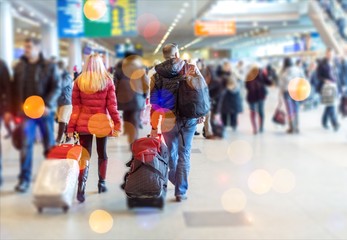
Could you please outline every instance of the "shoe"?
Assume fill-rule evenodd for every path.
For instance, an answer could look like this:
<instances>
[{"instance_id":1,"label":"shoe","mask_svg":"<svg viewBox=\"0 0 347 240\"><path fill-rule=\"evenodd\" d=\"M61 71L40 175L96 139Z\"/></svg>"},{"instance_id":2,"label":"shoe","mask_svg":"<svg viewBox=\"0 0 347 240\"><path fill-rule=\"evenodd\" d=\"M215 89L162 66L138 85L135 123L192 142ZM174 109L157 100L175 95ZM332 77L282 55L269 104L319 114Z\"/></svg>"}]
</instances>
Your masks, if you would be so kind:
<instances>
[{"instance_id":1,"label":"shoe","mask_svg":"<svg viewBox=\"0 0 347 240\"><path fill-rule=\"evenodd\" d=\"M103 180L99 180L98 185L98 191L99 195L101 193L107 192L107 190L108 190L106 186L106 182Z\"/></svg>"},{"instance_id":2,"label":"shoe","mask_svg":"<svg viewBox=\"0 0 347 240\"><path fill-rule=\"evenodd\" d=\"M330 128L326 125L322 125L324 129L328 130Z\"/></svg>"},{"instance_id":3,"label":"shoe","mask_svg":"<svg viewBox=\"0 0 347 240\"><path fill-rule=\"evenodd\" d=\"M201 135L200 134L199 132L195 131L194 135L197 136Z\"/></svg>"},{"instance_id":4,"label":"shoe","mask_svg":"<svg viewBox=\"0 0 347 240\"><path fill-rule=\"evenodd\" d=\"M209 135L211 136L207 136L204 138L211 140L213 140L217 138L213 135Z\"/></svg>"},{"instance_id":5,"label":"shoe","mask_svg":"<svg viewBox=\"0 0 347 240\"><path fill-rule=\"evenodd\" d=\"M334 126L334 131L337 132L339 130L340 126L340 124L336 124L338 125Z\"/></svg>"},{"instance_id":6,"label":"shoe","mask_svg":"<svg viewBox=\"0 0 347 240\"><path fill-rule=\"evenodd\" d=\"M185 200L187 200L187 196L185 195L180 195L176 196L176 202L181 202Z\"/></svg>"},{"instance_id":7,"label":"shoe","mask_svg":"<svg viewBox=\"0 0 347 240\"><path fill-rule=\"evenodd\" d=\"M289 135L290 134L294 133L294 130L293 129L289 129L286 131Z\"/></svg>"},{"instance_id":8,"label":"shoe","mask_svg":"<svg viewBox=\"0 0 347 240\"><path fill-rule=\"evenodd\" d=\"M15 191L17 192L24 193L28 191L30 183L29 182L29 181L24 180L20 180L20 181L15 187Z\"/></svg>"}]
</instances>

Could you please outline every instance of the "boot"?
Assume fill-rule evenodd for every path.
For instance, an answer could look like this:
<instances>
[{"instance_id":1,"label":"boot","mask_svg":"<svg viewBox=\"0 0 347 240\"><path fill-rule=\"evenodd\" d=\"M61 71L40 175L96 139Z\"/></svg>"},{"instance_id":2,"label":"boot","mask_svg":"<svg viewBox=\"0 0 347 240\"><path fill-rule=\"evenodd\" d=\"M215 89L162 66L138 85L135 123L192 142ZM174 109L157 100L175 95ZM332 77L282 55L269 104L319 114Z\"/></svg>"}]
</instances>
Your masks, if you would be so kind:
<instances>
[{"instance_id":1,"label":"boot","mask_svg":"<svg viewBox=\"0 0 347 240\"><path fill-rule=\"evenodd\" d=\"M106 177L107 165L108 160L106 159L98 159L98 173L99 177L98 188L98 193L108 192L107 191L106 183L105 181Z\"/></svg>"},{"instance_id":2,"label":"boot","mask_svg":"<svg viewBox=\"0 0 347 240\"><path fill-rule=\"evenodd\" d=\"M63 138L67 125L66 123L60 122L59 123L58 132L56 142L57 144L61 144L63 142Z\"/></svg>"},{"instance_id":3,"label":"boot","mask_svg":"<svg viewBox=\"0 0 347 240\"><path fill-rule=\"evenodd\" d=\"M290 134L294 133L294 125L292 120L289 120L289 129L287 131L288 134Z\"/></svg>"},{"instance_id":4,"label":"boot","mask_svg":"<svg viewBox=\"0 0 347 240\"><path fill-rule=\"evenodd\" d=\"M78 182L78 189L77 196L77 200L82 203L85 201L85 190L87 178L88 178L89 164L90 163L86 162L86 165L84 169L80 170Z\"/></svg>"}]
</instances>

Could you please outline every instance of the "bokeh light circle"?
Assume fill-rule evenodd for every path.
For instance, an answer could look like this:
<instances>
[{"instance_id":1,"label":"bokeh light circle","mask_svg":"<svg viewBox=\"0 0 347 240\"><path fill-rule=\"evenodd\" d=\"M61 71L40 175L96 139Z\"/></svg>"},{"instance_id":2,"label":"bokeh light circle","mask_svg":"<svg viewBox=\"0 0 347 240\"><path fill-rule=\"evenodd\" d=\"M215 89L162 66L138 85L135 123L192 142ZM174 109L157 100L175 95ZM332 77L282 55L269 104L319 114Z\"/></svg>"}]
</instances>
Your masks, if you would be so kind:
<instances>
[{"instance_id":1,"label":"bokeh light circle","mask_svg":"<svg viewBox=\"0 0 347 240\"><path fill-rule=\"evenodd\" d=\"M136 134L137 130L135 126L131 123L126 121L124 121L123 126L123 133L128 136L128 139L129 143L133 143L135 140L135 138L134 138Z\"/></svg>"},{"instance_id":2,"label":"bokeh light circle","mask_svg":"<svg viewBox=\"0 0 347 240\"><path fill-rule=\"evenodd\" d=\"M252 81L257 78L257 77L259 74L259 68L254 66L252 67L251 68L246 77L246 81Z\"/></svg>"},{"instance_id":3,"label":"bokeh light circle","mask_svg":"<svg viewBox=\"0 0 347 240\"><path fill-rule=\"evenodd\" d=\"M87 0L84 5L84 6L83 10L86 17L88 19L92 21L98 20L104 16L107 11L107 8L105 0Z\"/></svg>"},{"instance_id":4,"label":"bokeh light circle","mask_svg":"<svg viewBox=\"0 0 347 240\"><path fill-rule=\"evenodd\" d=\"M95 210L90 214L89 221L89 225L92 231L97 232L95 233L103 234L108 232L112 229L113 225L113 221L114 223L112 216L107 212L103 210Z\"/></svg>"},{"instance_id":5,"label":"bokeh light circle","mask_svg":"<svg viewBox=\"0 0 347 240\"><path fill-rule=\"evenodd\" d=\"M101 113L97 113L90 117L88 121L88 128L89 132L97 137L101 138L110 135L112 132L112 123L109 117L105 114Z\"/></svg>"},{"instance_id":6,"label":"bokeh light circle","mask_svg":"<svg viewBox=\"0 0 347 240\"><path fill-rule=\"evenodd\" d=\"M221 200L222 205L224 209L225 210L232 213L235 213L243 211L245 209L247 202L247 198L243 191L239 190L241 189L234 188L232 188L223 193Z\"/></svg>"},{"instance_id":7,"label":"bokeh light circle","mask_svg":"<svg viewBox=\"0 0 347 240\"><path fill-rule=\"evenodd\" d=\"M149 23L154 22L158 22L158 20L156 16L155 15L146 13L147 14L143 14L138 17L136 22L138 31L141 36L145 36L146 34L146 28Z\"/></svg>"},{"instance_id":8,"label":"bokeh light circle","mask_svg":"<svg viewBox=\"0 0 347 240\"><path fill-rule=\"evenodd\" d=\"M146 72L141 72L139 71L144 70L144 66L143 61L141 57L137 55L131 55L127 57L122 61L122 70L125 76L130 79L131 78L140 78Z\"/></svg>"},{"instance_id":9,"label":"bokeh light circle","mask_svg":"<svg viewBox=\"0 0 347 240\"><path fill-rule=\"evenodd\" d=\"M163 133L168 132L170 132L176 125L176 117L174 113L170 110L166 109L162 109L158 111L161 113L162 119L161 126L161 130Z\"/></svg>"},{"instance_id":10,"label":"bokeh light circle","mask_svg":"<svg viewBox=\"0 0 347 240\"><path fill-rule=\"evenodd\" d=\"M229 160L238 165L244 164L251 160L251 159L253 155L253 150L250 144L247 142L243 140L236 140L231 143L228 149L228 154Z\"/></svg>"},{"instance_id":11,"label":"bokeh light circle","mask_svg":"<svg viewBox=\"0 0 347 240\"><path fill-rule=\"evenodd\" d=\"M281 193L287 193L293 190L295 186L296 182L296 179L293 173L290 171L286 169L279 169L275 174L273 178L273 186L272 186L275 191Z\"/></svg>"},{"instance_id":12,"label":"bokeh light circle","mask_svg":"<svg viewBox=\"0 0 347 240\"><path fill-rule=\"evenodd\" d=\"M251 191L254 193L261 195L266 193L271 189L273 180L271 175L265 170L261 169L258 169L251 173L251 174L248 180L248 185Z\"/></svg>"},{"instance_id":13,"label":"bokeh light circle","mask_svg":"<svg viewBox=\"0 0 347 240\"><path fill-rule=\"evenodd\" d=\"M89 166L89 162L91 158L90 154L86 148L82 147L82 154L79 162L79 166L80 170L81 170L85 169L88 164Z\"/></svg>"},{"instance_id":14,"label":"bokeh light circle","mask_svg":"<svg viewBox=\"0 0 347 240\"><path fill-rule=\"evenodd\" d=\"M291 80L290 81L288 85L288 91L291 98L296 101L302 101L308 98L311 92L311 87L310 82L302 78L295 78Z\"/></svg>"},{"instance_id":15,"label":"bokeh light circle","mask_svg":"<svg viewBox=\"0 0 347 240\"><path fill-rule=\"evenodd\" d=\"M42 98L42 97L34 95L35 96L31 96L26 99L23 106L23 110L26 116L30 117L28 118L36 119L42 117L45 111L45 104L43 99Z\"/></svg>"}]
</instances>

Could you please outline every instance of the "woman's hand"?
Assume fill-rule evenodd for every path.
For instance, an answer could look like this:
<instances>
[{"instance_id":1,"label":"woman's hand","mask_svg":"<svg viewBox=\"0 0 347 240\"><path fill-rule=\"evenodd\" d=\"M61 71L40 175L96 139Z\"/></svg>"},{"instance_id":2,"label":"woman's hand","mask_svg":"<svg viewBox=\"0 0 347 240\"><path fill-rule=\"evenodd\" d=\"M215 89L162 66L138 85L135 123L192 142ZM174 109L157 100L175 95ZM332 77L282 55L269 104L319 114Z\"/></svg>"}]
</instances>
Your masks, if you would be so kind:
<instances>
[{"instance_id":1,"label":"woman's hand","mask_svg":"<svg viewBox=\"0 0 347 240\"><path fill-rule=\"evenodd\" d=\"M121 131L119 130L113 130L112 132L112 136L115 137L119 137L121 135Z\"/></svg>"}]
</instances>

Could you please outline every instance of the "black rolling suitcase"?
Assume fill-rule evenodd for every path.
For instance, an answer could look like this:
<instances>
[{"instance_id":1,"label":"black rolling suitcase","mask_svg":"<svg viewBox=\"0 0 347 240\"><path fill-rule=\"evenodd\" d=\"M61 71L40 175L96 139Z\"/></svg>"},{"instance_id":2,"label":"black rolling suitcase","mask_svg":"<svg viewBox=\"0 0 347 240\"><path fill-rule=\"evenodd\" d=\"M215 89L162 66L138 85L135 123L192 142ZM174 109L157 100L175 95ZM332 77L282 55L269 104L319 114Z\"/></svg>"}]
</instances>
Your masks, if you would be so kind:
<instances>
[{"instance_id":1,"label":"black rolling suitcase","mask_svg":"<svg viewBox=\"0 0 347 240\"><path fill-rule=\"evenodd\" d=\"M168 174L168 164L169 158L167 146L165 144L161 139L148 137L149 138L142 138L135 141L132 146L133 157L130 164L130 170L125 177L125 182L123 185L127 198L127 204L129 208L140 207L153 207L162 209L164 206L167 190Z\"/></svg>"}]
</instances>

